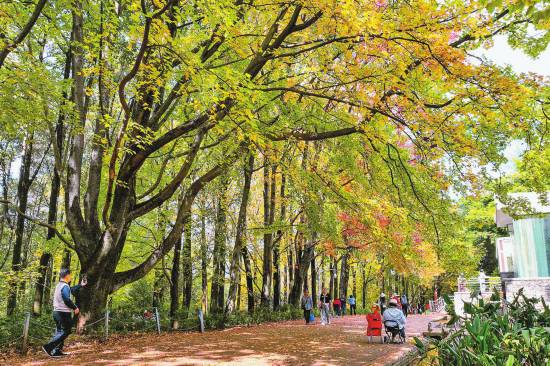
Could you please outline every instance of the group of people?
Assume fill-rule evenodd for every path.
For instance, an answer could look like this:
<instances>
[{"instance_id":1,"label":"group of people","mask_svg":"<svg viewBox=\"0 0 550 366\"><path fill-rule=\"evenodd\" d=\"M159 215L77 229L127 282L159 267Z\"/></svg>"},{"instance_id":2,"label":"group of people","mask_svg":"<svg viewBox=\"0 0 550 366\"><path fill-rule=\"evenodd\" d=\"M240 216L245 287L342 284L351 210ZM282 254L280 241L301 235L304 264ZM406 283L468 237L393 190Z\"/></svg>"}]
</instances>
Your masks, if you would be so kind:
<instances>
[{"instance_id":1,"label":"group of people","mask_svg":"<svg viewBox=\"0 0 550 366\"><path fill-rule=\"evenodd\" d=\"M409 313L409 304L408 299L406 294L404 293L401 295L394 293L389 301L394 300L396 303L398 308L401 310L405 317L407 317ZM379 302L378 304L380 308L382 313L383 313L386 308L386 295L383 293L380 294Z\"/></svg>"},{"instance_id":2,"label":"group of people","mask_svg":"<svg viewBox=\"0 0 550 366\"><path fill-rule=\"evenodd\" d=\"M349 305L349 315L356 315L356 299L352 294L347 298L344 296L333 299L327 289L323 288L317 304L320 311L322 325L330 324L331 312L331 306L335 316L342 316L346 315L347 305ZM304 318L307 325L311 322L311 316L314 306L314 301L308 290L305 290L302 299L301 307L304 313Z\"/></svg>"},{"instance_id":3,"label":"group of people","mask_svg":"<svg viewBox=\"0 0 550 366\"><path fill-rule=\"evenodd\" d=\"M406 318L408 314L409 304L406 294L399 295L395 293L387 303L388 306L386 307L386 296L382 292L378 304L381 310L384 321L391 321L396 323L403 338L405 338L405 332ZM354 296L350 294L349 298L343 297L333 299L327 289L323 288L319 297L318 306L320 310L321 322L322 325L330 324L331 314L331 306L336 316L342 316L346 314L346 305L349 304L350 315L356 315L356 300ZM314 301L308 290L305 290L302 297L301 306L303 310L305 323L308 324L312 321L312 312L314 308Z\"/></svg>"}]
</instances>

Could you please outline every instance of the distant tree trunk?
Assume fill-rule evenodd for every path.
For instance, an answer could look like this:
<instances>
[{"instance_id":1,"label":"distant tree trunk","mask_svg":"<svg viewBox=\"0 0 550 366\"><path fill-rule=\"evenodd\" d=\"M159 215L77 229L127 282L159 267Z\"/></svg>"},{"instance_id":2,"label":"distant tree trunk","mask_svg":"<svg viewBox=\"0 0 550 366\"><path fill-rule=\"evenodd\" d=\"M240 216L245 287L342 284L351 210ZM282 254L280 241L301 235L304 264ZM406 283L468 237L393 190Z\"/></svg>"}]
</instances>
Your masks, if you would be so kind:
<instances>
[{"instance_id":1,"label":"distant tree trunk","mask_svg":"<svg viewBox=\"0 0 550 366\"><path fill-rule=\"evenodd\" d=\"M280 306L281 285L280 264L280 247L283 235L281 228L277 232L277 240L273 247L273 260L274 264L273 283L273 306L276 311ZM280 205L280 222L284 223L286 219L286 212L285 191L286 179L284 173L281 174ZM273 174L272 179L272 193L275 189L275 174ZM274 212L274 207L272 207L272 212Z\"/></svg>"},{"instance_id":2,"label":"distant tree trunk","mask_svg":"<svg viewBox=\"0 0 550 366\"><path fill-rule=\"evenodd\" d=\"M192 260L192 253L191 248L192 240L191 223L190 219L185 226L184 232L183 255L183 282L184 302L184 306L188 314L190 309L192 298L192 285L193 281Z\"/></svg>"},{"instance_id":3,"label":"distant tree trunk","mask_svg":"<svg viewBox=\"0 0 550 366\"><path fill-rule=\"evenodd\" d=\"M339 295L342 297L347 297L347 293L349 280L349 266L348 259L350 254L350 250L348 248L344 254L343 253L341 265L340 282Z\"/></svg>"},{"instance_id":4,"label":"distant tree trunk","mask_svg":"<svg viewBox=\"0 0 550 366\"><path fill-rule=\"evenodd\" d=\"M303 282L303 291L309 290L309 281L308 277L309 273L309 269L311 264L310 261L307 265L307 269L305 270L304 275L302 280Z\"/></svg>"},{"instance_id":5,"label":"distant tree trunk","mask_svg":"<svg viewBox=\"0 0 550 366\"><path fill-rule=\"evenodd\" d=\"M352 275L353 285L352 293L354 298L357 298L357 294L356 296L357 290L356 272L356 269L354 265L352 268Z\"/></svg>"},{"instance_id":6,"label":"distant tree trunk","mask_svg":"<svg viewBox=\"0 0 550 366\"><path fill-rule=\"evenodd\" d=\"M333 277L334 285L334 293L332 294L333 298L335 298L339 297L338 275L338 261L335 257L334 262L334 279Z\"/></svg>"},{"instance_id":7,"label":"distant tree trunk","mask_svg":"<svg viewBox=\"0 0 550 366\"><path fill-rule=\"evenodd\" d=\"M0 220L0 242L4 237L4 232L5 228L10 221L8 214L9 210L8 200L9 198L9 183L8 183L10 175L11 167L11 161L6 161L0 156L0 162L2 169L2 197L4 201L2 204L2 210ZM11 249L11 240L8 240L7 243L8 247L4 254L3 253L4 257L0 263L0 270L2 270L10 255ZM2 144L2 148L7 145Z\"/></svg>"},{"instance_id":8,"label":"distant tree trunk","mask_svg":"<svg viewBox=\"0 0 550 366\"><path fill-rule=\"evenodd\" d=\"M41 314L44 298L45 288L47 280L48 272L51 265L51 261L52 257L49 252L43 252L40 258L39 265L39 275L38 279L36 283L33 306L33 315L37 316Z\"/></svg>"},{"instance_id":9,"label":"distant tree trunk","mask_svg":"<svg viewBox=\"0 0 550 366\"><path fill-rule=\"evenodd\" d=\"M242 297L241 299L242 289L241 283L239 280L238 286L237 297L235 309L238 311L242 310L241 309L241 305Z\"/></svg>"},{"instance_id":10,"label":"distant tree trunk","mask_svg":"<svg viewBox=\"0 0 550 366\"><path fill-rule=\"evenodd\" d=\"M245 247L244 236L246 230L247 218L247 209L250 193L251 181L254 165L254 155L250 153L247 164L244 169L244 180L241 200L238 217L234 245L230 267L230 284L228 296L225 308L225 317L235 309L235 303L238 289L240 291L240 260L242 255L243 247Z\"/></svg>"},{"instance_id":11,"label":"distant tree trunk","mask_svg":"<svg viewBox=\"0 0 550 366\"><path fill-rule=\"evenodd\" d=\"M52 258L47 269L46 273L46 277L44 289L43 300L43 308L45 303L47 307L48 306L52 303L49 302L50 298L50 292L52 285L52 281L55 276L56 276L56 272L53 272L53 258Z\"/></svg>"},{"instance_id":12,"label":"distant tree trunk","mask_svg":"<svg viewBox=\"0 0 550 366\"><path fill-rule=\"evenodd\" d=\"M315 255L313 252L313 258L312 258L310 266L311 270L311 295L313 299L316 299L317 295L317 274L315 262Z\"/></svg>"},{"instance_id":13,"label":"distant tree trunk","mask_svg":"<svg viewBox=\"0 0 550 366\"><path fill-rule=\"evenodd\" d=\"M206 229L205 214L203 211L201 214L201 234L200 238L201 256L201 279L202 299L202 303L203 309L206 313L208 310L208 300L207 287L208 275L207 271L208 261L207 252Z\"/></svg>"},{"instance_id":14,"label":"distant tree trunk","mask_svg":"<svg viewBox=\"0 0 550 366\"><path fill-rule=\"evenodd\" d=\"M334 282L335 272L334 265L335 259L334 257L330 257L329 270L329 292L333 297L334 295Z\"/></svg>"},{"instance_id":15,"label":"distant tree trunk","mask_svg":"<svg viewBox=\"0 0 550 366\"><path fill-rule=\"evenodd\" d=\"M31 183L30 172L32 160L33 146L33 135L31 134L25 138L19 176L18 189L17 187L18 209L15 231L15 240L12 258L12 270L14 274L14 278L11 282L8 290L7 315L10 316L15 312L17 305L17 293L21 284L17 274L22 270L22 250L25 231L25 218L28 202L28 197Z\"/></svg>"},{"instance_id":16,"label":"distant tree trunk","mask_svg":"<svg viewBox=\"0 0 550 366\"><path fill-rule=\"evenodd\" d=\"M316 242L317 233L314 232L312 236L312 241L309 243L304 243L304 247L298 260L298 267L296 271L293 286L289 298L289 303L294 306L299 306L300 301L304 284L304 279L306 278L308 269L312 260L314 251L313 252L315 240Z\"/></svg>"},{"instance_id":17,"label":"distant tree trunk","mask_svg":"<svg viewBox=\"0 0 550 366\"><path fill-rule=\"evenodd\" d=\"M295 264L294 261L294 257L292 248L289 244L288 247L287 259L288 265L288 288L289 292L292 287L294 279L294 268Z\"/></svg>"},{"instance_id":18,"label":"distant tree trunk","mask_svg":"<svg viewBox=\"0 0 550 366\"><path fill-rule=\"evenodd\" d=\"M227 179L224 177L218 199L215 228L213 256L213 266L214 272L212 277L210 310L213 314L223 310L224 287L225 273L225 261L226 229L226 209L225 196L227 188Z\"/></svg>"},{"instance_id":19,"label":"distant tree trunk","mask_svg":"<svg viewBox=\"0 0 550 366\"><path fill-rule=\"evenodd\" d=\"M367 290L366 285L367 287L366 281L365 270L364 266L361 266L362 287L362 308L365 309L366 309L366 292Z\"/></svg>"},{"instance_id":20,"label":"distant tree trunk","mask_svg":"<svg viewBox=\"0 0 550 366\"><path fill-rule=\"evenodd\" d=\"M170 311L169 313L171 321L171 325L172 329L178 329L179 325L177 318L177 314L179 306L179 289L180 267L180 256L182 243L181 239L174 247L173 261L171 273L170 294Z\"/></svg>"},{"instance_id":21,"label":"distant tree trunk","mask_svg":"<svg viewBox=\"0 0 550 366\"><path fill-rule=\"evenodd\" d=\"M247 309L249 313L254 312L255 305L254 290L253 286L254 282L254 277L252 271L251 264L248 252L248 249L246 245L243 245L242 250L242 254L246 277L247 297Z\"/></svg>"},{"instance_id":22,"label":"distant tree trunk","mask_svg":"<svg viewBox=\"0 0 550 366\"><path fill-rule=\"evenodd\" d=\"M60 269L61 268L63 268L70 269L71 265L71 261L72 255L70 250L68 249L64 249L63 256Z\"/></svg>"},{"instance_id":23,"label":"distant tree trunk","mask_svg":"<svg viewBox=\"0 0 550 366\"><path fill-rule=\"evenodd\" d=\"M274 189L274 170L272 166L271 179L270 178L270 165L267 156L264 159L263 176L264 180L263 185L263 205L264 227L266 231L263 236L263 264L262 283L261 304L264 306L268 306L271 298L271 291L273 275L272 238L272 233L266 229L272 224L272 213L275 194Z\"/></svg>"}]
</instances>

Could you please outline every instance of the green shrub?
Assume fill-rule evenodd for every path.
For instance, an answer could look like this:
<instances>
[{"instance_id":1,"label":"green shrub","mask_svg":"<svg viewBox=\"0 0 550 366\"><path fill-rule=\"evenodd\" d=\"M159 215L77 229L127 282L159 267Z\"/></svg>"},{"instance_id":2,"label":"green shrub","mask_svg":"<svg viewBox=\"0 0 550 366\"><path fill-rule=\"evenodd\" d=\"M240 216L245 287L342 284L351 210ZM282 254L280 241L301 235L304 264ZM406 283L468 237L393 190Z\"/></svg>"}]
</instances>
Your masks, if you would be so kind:
<instances>
[{"instance_id":1,"label":"green shrub","mask_svg":"<svg viewBox=\"0 0 550 366\"><path fill-rule=\"evenodd\" d=\"M500 302L497 294L492 295L490 301L478 300L478 304L466 303L464 309L466 316L461 318L454 316L451 321L459 321L463 323L460 329L441 341L434 341L426 346L416 338L415 340L419 349L433 365L454 365L463 366L478 365L483 366L518 365L539 366L550 365L550 331L548 327L550 319L550 310L542 299L542 311L536 308L539 300L532 298L527 298L521 290L509 305L506 313L501 309Z\"/></svg>"}]
</instances>

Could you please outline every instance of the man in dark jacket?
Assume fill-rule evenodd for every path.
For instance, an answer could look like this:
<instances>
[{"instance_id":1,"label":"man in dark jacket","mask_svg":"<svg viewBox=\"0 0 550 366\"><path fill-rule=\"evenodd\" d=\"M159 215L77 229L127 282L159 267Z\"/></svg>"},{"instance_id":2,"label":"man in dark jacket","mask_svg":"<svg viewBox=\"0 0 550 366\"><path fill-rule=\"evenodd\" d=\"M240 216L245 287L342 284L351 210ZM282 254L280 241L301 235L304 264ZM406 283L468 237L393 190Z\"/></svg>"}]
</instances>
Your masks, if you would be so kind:
<instances>
[{"instance_id":1,"label":"man in dark jacket","mask_svg":"<svg viewBox=\"0 0 550 366\"><path fill-rule=\"evenodd\" d=\"M79 309L71 299L71 293L76 293L82 286L86 286L87 282L85 276L80 284L70 288L71 276L71 271L68 269L60 269L60 280L55 289L53 301L53 315L56 325L56 332L50 342L41 347L50 357L60 357L68 355L62 351L65 340L71 332L73 321L72 314L73 310L75 315L79 315Z\"/></svg>"}]
</instances>

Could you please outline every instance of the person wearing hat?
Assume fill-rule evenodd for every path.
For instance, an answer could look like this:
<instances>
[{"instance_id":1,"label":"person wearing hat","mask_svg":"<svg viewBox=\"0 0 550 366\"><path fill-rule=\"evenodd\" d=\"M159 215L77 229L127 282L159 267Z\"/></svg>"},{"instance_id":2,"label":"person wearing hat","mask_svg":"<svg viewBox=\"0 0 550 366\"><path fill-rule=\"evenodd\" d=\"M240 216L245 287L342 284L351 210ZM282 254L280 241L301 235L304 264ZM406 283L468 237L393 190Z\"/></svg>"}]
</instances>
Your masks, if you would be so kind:
<instances>
[{"instance_id":1,"label":"person wearing hat","mask_svg":"<svg viewBox=\"0 0 550 366\"><path fill-rule=\"evenodd\" d=\"M393 321L398 324L401 336L405 339L405 330L406 318L403 313L398 307L398 303L397 300L392 298L389 302L388 307L383 313L383 321Z\"/></svg>"}]
</instances>

